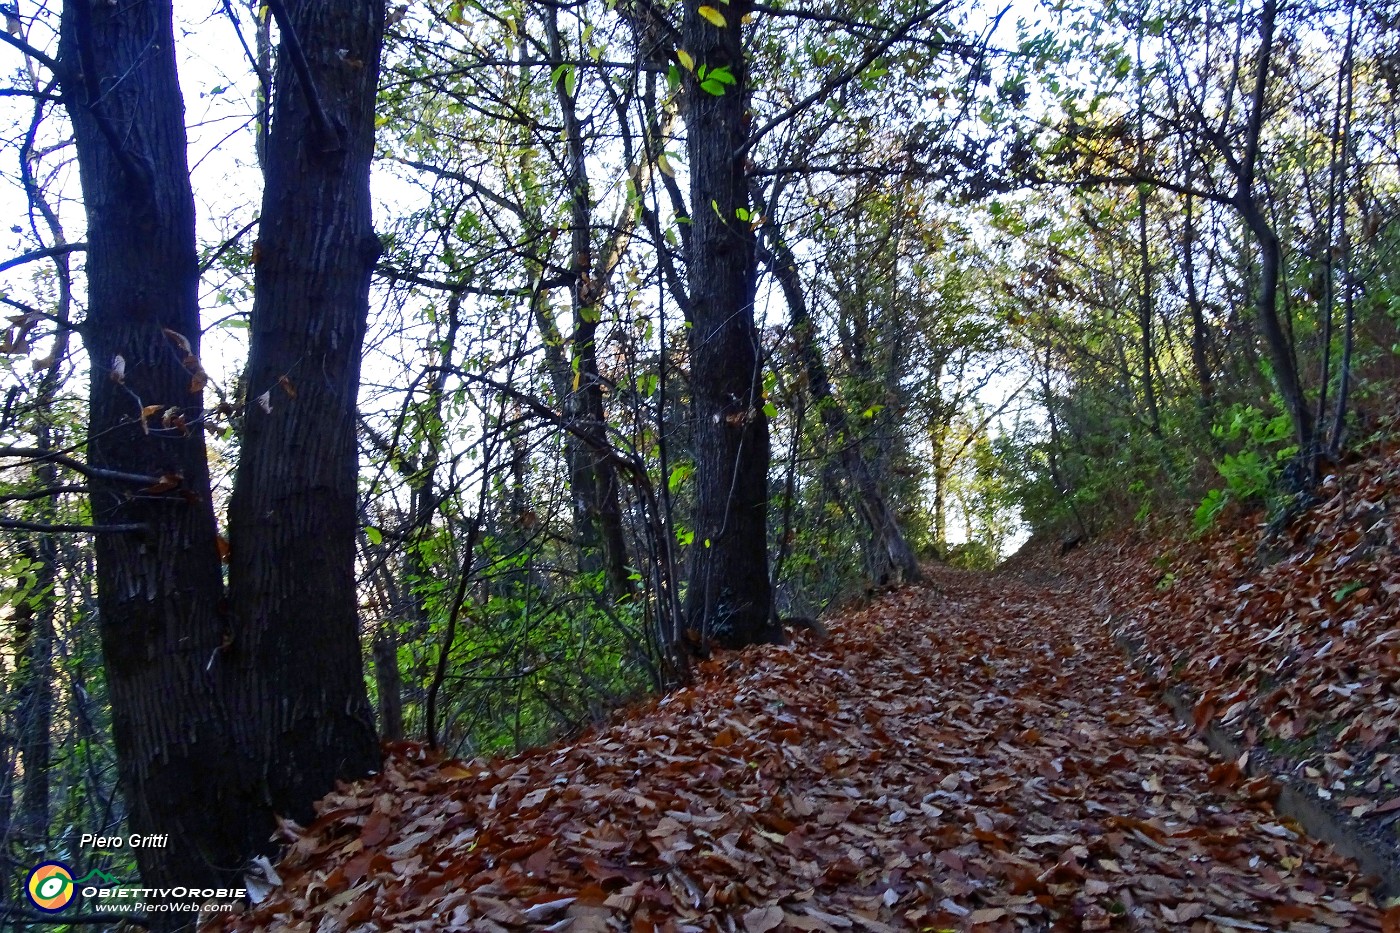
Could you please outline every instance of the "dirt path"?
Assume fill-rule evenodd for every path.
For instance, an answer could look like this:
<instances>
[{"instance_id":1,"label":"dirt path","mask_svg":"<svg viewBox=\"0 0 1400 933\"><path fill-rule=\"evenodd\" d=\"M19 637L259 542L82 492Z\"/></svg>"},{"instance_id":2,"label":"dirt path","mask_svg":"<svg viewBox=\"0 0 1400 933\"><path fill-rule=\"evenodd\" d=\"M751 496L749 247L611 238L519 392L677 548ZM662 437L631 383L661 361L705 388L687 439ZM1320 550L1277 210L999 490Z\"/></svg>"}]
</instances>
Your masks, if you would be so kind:
<instances>
[{"instance_id":1,"label":"dirt path","mask_svg":"<svg viewBox=\"0 0 1400 933\"><path fill-rule=\"evenodd\" d=\"M379 780L329 801L330 811L302 837L280 870L286 886L238 925L238 929L370 930L957 930L1250 930L1303 932L1382 930L1381 915L1346 865L1270 814L1267 787L1241 781L1237 767L1212 762L1129 669L1087 600L1073 591L998 577L945 574L938 591L910 588L832 625L832 641L718 657L697 686L628 711L578 742L495 763L431 763L407 749Z\"/></svg>"}]
</instances>

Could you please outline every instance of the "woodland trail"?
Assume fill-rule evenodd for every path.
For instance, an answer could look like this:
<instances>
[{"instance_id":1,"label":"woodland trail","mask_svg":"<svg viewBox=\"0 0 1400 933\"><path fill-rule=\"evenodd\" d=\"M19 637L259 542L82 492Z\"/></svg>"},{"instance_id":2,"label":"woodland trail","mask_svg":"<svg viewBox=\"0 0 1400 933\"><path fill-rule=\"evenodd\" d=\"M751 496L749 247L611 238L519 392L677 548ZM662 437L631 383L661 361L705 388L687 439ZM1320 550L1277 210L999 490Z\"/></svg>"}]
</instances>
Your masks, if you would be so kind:
<instances>
[{"instance_id":1,"label":"woodland trail","mask_svg":"<svg viewBox=\"0 0 1400 933\"><path fill-rule=\"evenodd\" d=\"M1243 780L1234 764L1214 762L1126 663L1088 597L1069 587L940 570L935 588L908 587L832 623L832 640L722 655L706 663L698 685L629 709L575 742L492 763L433 762L407 748L378 779L332 798L280 867L285 886L234 926L243 930L772 930L1145 930L1392 931L1351 867L1271 813L1265 784Z\"/></svg>"}]
</instances>

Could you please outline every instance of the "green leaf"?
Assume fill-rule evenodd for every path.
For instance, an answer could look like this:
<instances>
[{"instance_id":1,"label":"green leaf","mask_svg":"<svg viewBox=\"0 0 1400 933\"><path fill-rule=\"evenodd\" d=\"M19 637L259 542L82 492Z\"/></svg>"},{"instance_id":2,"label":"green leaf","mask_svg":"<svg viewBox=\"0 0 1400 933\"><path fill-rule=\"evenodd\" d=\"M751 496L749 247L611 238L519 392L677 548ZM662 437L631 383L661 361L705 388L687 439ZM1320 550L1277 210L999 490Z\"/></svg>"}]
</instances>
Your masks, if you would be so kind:
<instances>
[{"instance_id":1,"label":"green leaf","mask_svg":"<svg viewBox=\"0 0 1400 933\"><path fill-rule=\"evenodd\" d=\"M777 407L771 402L764 403L764 405L762 410L767 417L771 419L776 417L778 412Z\"/></svg>"},{"instance_id":2,"label":"green leaf","mask_svg":"<svg viewBox=\"0 0 1400 933\"><path fill-rule=\"evenodd\" d=\"M372 545L378 545L382 544L383 536L381 530L373 526L367 526L365 530L366 537Z\"/></svg>"},{"instance_id":3,"label":"green leaf","mask_svg":"<svg viewBox=\"0 0 1400 933\"><path fill-rule=\"evenodd\" d=\"M1365 586L1364 582L1358 581L1352 581L1345 584L1336 590L1334 594L1334 601L1341 602L1351 595Z\"/></svg>"}]
</instances>

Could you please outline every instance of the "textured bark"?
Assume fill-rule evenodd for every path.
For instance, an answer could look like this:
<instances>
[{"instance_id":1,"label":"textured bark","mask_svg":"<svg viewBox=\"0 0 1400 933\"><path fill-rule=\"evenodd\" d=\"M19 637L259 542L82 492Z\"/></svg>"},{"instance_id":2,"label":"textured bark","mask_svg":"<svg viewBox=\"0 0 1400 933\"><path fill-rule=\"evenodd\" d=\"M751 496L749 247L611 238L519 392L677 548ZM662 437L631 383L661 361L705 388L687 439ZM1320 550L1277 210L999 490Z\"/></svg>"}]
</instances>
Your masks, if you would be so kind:
<instances>
[{"instance_id":1,"label":"textured bark","mask_svg":"<svg viewBox=\"0 0 1400 933\"><path fill-rule=\"evenodd\" d=\"M87 215L87 350L92 363L87 461L107 470L180 479L180 489L159 493L99 475L90 480L95 524L144 523L146 532L98 535L95 545L100 623L121 783L128 803L131 831L169 833L169 846L136 850L143 879L149 886L214 883L266 838L266 821L255 820L242 766L215 692L221 671L205 672L205 664L217 654L226 628L219 606L222 588L202 431L159 427L143 430L142 407L156 404L177 410L189 424L200 424L202 402L173 333L198 354L199 334L194 207L186 158L182 100L176 77L170 3L145 0L112 5L70 0L64 4L60 45L63 89L74 132Z\"/></svg>"},{"instance_id":2,"label":"textured bark","mask_svg":"<svg viewBox=\"0 0 1400 933\"><path fill-rule=\"evenodd\" d=\"M756 242L750 222L738 212L749 209L743 156L748 135L747 78L741 22L752 6L745 0L722 4L723 28L709 22L688 3L683 26L683 44L700 69L728 68L734 82L715 95L700 87L693 73L686 78L684 104L691 183L691 233L688 268L692 325L689 336L697 500L686 615L703 640L731 646L780 641L781 633L770 614L772 596L768 572L767 536L769 429L763 406L758 336L754 321Z\"/></svg>"},{"instance_id":3,"label":"textured bark","mask_svg":"<svg viewBox=\"0 0 1400 933\"><path fill-rule=\"evenodd\" d=\"M342 779L364 774L378 765L376 734L362 674L354 573L357 509L356 400L372 270L381 248L372 228L368 169L373 150L374 106L384 14L380 0L296 0L285 5L295 40L284 31L265 166L265 184L256 259L244 444L230 507L230 589L236 628L231 660L247 673L239 705L258 713L255 732L242 737L254 745L265 772L273 811L306 820L312 803ZM306 87L288 42L299 40L314 87Z\"/></svg>"},{"instance_id":4,"label":"textured bark","mask_svg":"<svg viewBox=\"0 0 1400 933\"><path fill-rule=\"evenodd\" d=\"M195 224L169 2L141 0L109 5L72 0L64 4L60 52L64 97L72 120L87 214L88 316L84 332L92 364L88 461L106 471L91 478L94 523L145 525L141 533L102 534L96 540L98 603L121 781L133 832L169 834L167 847L136 850L144 884L163 887L228 884L250 855L266 848L275 813L305 819L336 778L360 775L377 764L377 749L361 672L354 594L356 456L353 420L369 273L378 246L369 225L368 174L383 4L358 0L294 4L292 12L331 133L309 129L308 96L283 62L269 147L249 376L254 390L277 393L268 414L253 400L230 514L234 547L228 593L224 591L202 432ZM153 911L153 927L172 930L184 917Z\"/></svg>"}]
</instances>

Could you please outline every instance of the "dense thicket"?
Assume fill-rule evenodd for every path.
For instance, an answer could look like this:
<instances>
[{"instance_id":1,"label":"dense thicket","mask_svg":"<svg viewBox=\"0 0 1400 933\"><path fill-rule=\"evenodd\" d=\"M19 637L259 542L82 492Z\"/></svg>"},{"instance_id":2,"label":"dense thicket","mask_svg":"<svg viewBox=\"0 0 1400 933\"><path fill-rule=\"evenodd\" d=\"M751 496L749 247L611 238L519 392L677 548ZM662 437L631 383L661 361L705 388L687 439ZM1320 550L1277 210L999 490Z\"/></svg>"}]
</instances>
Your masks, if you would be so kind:
<instances>
[{"instance_id":1,"label":"dense thicket","mask_svg":"<svg viewBox=\"0 0 1400 933\"><path fill-rule=\"evenodd\" d=\"M302 812L333 777L372 768L367 700L382 738L420 738L458 755L512 749L585 725L630 695L683 682L692 659L713 649L781 638L781 620L919 573L921 559L988 567L1029 530L1076 537L1152 516L1192 515L1202 527L1233 503L1267 503L1281 522L1386 410L1400 344L1396 110L1400 65L1394 4L1089 2L1034 13L926 0L678 3L665 0L411 4L374 12L329 21L305 4L221 5L210 20L172 23L170 6L143 1L114 8L20 9L7 30L7 191L16 208L4 278L0 588L8 610L0 659L0 829L7 903L40 857L127 870L76 848L74 833L163 826L142 785L166 768L165 806L197 823L199 801L262 795L261 814ZM216 826L190 830L201 857L232 870L261 840ZM382 51L373 148L373 230L362 185L370 164L368 95ZM115 41L94 44L92 16L135 44L162 33L159 57ZM184 752L150 757L173 734Z\"/></svg>"}]
</instances>

